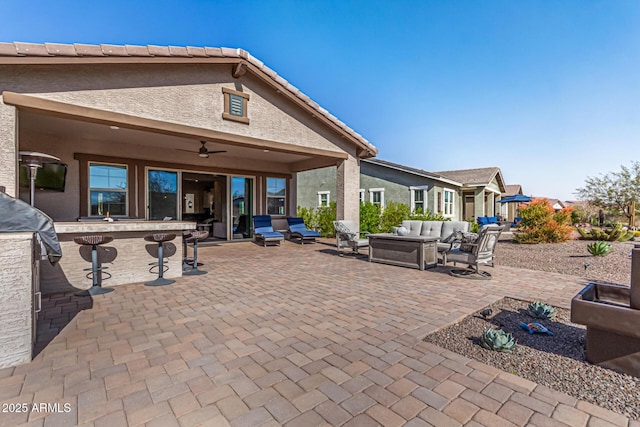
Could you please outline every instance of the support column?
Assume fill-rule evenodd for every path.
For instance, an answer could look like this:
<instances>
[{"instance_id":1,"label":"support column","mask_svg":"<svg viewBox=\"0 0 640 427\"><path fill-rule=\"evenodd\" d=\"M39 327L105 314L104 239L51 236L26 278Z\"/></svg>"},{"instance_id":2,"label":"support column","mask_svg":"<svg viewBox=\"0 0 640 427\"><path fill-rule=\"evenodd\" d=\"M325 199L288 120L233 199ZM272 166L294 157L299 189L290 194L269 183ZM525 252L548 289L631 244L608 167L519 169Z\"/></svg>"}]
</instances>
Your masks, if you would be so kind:
<instances>
[{"instance_id":1,"label":"support column","mask_svg":"<svg viewBox=\"0 0 640 427\"><path fill-rule=\"evenodd\" d=\"M480 188L475 190L474 195L474 214L476 218L484 216L486 216L485 213L484 204L485 206L484 197L484 188Z\"/></svg>"},{"instance_id":2,"label":"support column","mask_svg":"<svg viewBox=\"0 0 640 427\"><path fill-rule=\"evenodd\" d=\"M17 180L18 176L16 168L17 168L17 111L15 107L6 105L0 102L0 186L4 186L7 194L13 197L17 197Z\"/></svg>"},{"instance_id":3,"label":"support column","mask_svg":"<svg viewBox=\"0 0 640 427\"><path fill-rule=\"evenodd\" d=\"M488 193L487 204L487 216L496 216L495 213L495 193L491 192Z\"/></svg>"},{"instance_id":4,"label":"support column","mask_svg":"<svg viewBox=\"0 0 640 427\"><path fill-rule=\"evenodd\" d=\"M360 168L359 159L349 156L349 158L339 162L337 165L336 186L336 195L337 209L336 216L338 220L353 220L359 230L359 199L360 177Z\"/></svg>"}]
</instances>

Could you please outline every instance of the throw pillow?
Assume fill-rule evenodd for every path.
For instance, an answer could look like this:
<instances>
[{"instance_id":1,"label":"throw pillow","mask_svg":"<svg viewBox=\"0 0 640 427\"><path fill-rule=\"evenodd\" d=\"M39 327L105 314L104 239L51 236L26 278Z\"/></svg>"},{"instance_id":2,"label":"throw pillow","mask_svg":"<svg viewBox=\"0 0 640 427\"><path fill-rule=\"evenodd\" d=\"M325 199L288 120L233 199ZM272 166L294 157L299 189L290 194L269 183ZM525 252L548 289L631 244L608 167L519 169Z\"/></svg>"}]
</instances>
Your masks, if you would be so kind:
<instances>
[{"instance_id":1,"label":"throw pillow","mask_svg":"<svg viewBox=\"0 0 640 427\"><path fill-rule=\"evenodd\" d=\"M345 234L352 238L356 236L356 234L342 223L336 221L335 225L335 229L336 233L341 234Z\"/></svg>"},{"instance_id":2,"label":"throw pillow","mask_svg":"<svg viewBox=\"0 0 640 427\"><path fill-rule=\"evenodd\" d=\"M463 237L462 235L460 250L464 252L472 252L474 248L474 246L473 245L469 245L469 243L475 243L478 237L477 233L466 232L468 233L463 233Z\"/></svg>"},{"instance_id":3,"label":"throw pillow","mask_svg":"<svg viewBox=\"0 0 640 427\"><path fill-rule=\"evenodd\" d=\"M440 241L443 243L452 243L457 241L461 241L463 237L463 232L461 231L454 231L454 232Z\"/></svg>"}]
</instances>

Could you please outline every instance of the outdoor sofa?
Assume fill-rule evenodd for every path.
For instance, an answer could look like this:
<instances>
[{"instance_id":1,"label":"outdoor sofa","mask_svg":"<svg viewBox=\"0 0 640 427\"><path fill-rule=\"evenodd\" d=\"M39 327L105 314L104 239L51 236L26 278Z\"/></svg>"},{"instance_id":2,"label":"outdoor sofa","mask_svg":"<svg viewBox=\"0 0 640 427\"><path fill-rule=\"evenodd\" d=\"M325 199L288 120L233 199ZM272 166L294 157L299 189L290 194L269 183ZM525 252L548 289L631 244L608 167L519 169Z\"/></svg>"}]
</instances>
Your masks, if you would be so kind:
<instances>
[{"instance_id":1,"label":"outdoor sofa","mask_svg":"<svg viewBox=\"0 0 640 427\"><path fill-rule=\"evenodd\" d=\"M402 226L406 228L408 236L425 236L438 238L437 248L438 252L442 253L451 250L453 244L457 242L455 239L459 234L468 232L470 223L466 221L430 221L406 220L402 222Z\"/></svg>"}]
</instances>

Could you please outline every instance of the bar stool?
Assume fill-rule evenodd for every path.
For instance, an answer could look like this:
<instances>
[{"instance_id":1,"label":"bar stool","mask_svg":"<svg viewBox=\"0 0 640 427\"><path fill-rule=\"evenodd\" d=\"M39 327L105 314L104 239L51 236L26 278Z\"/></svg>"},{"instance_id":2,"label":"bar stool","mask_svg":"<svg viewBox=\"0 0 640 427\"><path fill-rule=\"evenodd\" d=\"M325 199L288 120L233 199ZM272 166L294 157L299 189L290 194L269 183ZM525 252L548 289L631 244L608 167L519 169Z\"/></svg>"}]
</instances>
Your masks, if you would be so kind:
<instances>
[{"instance_id":1,"label":"bar stool","mask_svg":"<svg viewBox=\"0 0 640 427\"><path fill-rule=\"evenodd\" d=\"M92 287L84 291L76 293L77 296L91 296L103 294L111 292L115 289L111 288L102 288L102 271L109 268L100 266L98 256L97 246L109 243L113 241L113 237L101 235L86 235L74 238L74 243L84 246L91 246L91 260L92 266L83 270L84 271L89 271L86 276L86 278L92 278ZM105 272L104 274L108 276L105 279L111 278L110 274Z\"/></svg>"},{"instance_id":2,"label":"bar stool","mask_svg":"<svg viewBox=\"0 0 640 427\"><path fill-rule=\"evenodd\" d=\"M204 230L194 230L190 232L190 236L185 239L185 243L193 243L193 248L194 252L193 259L193 264L190 270L184 271L183 274L188 276L193 275L200 275L207 274L207 271L199 270L198 267L197 255L198 247L198 241L204 240L209 236L209 232Z\"/></svg>"},{"instance_id":3,"label":"bar stool","mask_svg":"<svg viewBox=\"0 0 640 427\"><path fill-rule=\"evenodd\" d=\"M183 253L182 258L183 256L183 261L182 268L183 272L192 269L192 266L188 263L193 260L187 256L187 239L192 236L192 231L185 230L182 232L183 236Z\"/></svg>"},{"instance_id":4,"label":"bar stool","mask_svg":"<svg viewBox=\"0 0 640 427\"><path fill-rule=\"evenodd\" d=\"M164 252L163 243L173 240L176 236L175 234L161 233L155 233L144 237L144 241L154 242L158 243L158 262L150 263L151 267L150 272L156 265L158 268L158 277L154 281L145 283L146 286L161 286L175 283L175 280L167 279L163 277L164 272L168 270L168 266L165 271L164 258Z\"/></svg>"}]
</instances>

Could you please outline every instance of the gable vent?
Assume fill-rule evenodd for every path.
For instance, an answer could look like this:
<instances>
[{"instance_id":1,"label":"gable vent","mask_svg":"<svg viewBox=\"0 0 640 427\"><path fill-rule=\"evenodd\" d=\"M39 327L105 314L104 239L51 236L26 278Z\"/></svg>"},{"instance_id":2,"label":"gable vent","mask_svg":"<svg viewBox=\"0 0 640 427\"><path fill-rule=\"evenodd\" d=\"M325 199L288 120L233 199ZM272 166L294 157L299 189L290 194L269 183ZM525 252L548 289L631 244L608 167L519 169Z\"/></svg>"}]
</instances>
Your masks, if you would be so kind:
<instances>
[{"instance_id":1,"label":"gable vent","mask_svg":"<svg viewBox=\"0 0 640 427\"><path fill-rule=\"evenodd\" d=\"M229 95L230 107L230 111L229 111L231 115L242 117L244 115L243 112L243 98L237 95L231 94Z\"/></svg>"}]
</instances>

